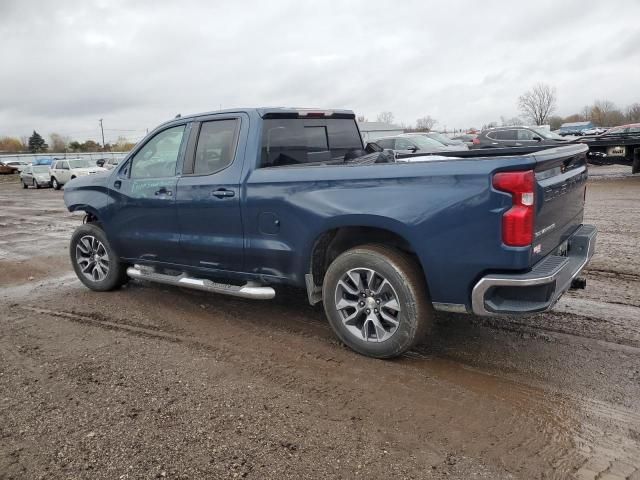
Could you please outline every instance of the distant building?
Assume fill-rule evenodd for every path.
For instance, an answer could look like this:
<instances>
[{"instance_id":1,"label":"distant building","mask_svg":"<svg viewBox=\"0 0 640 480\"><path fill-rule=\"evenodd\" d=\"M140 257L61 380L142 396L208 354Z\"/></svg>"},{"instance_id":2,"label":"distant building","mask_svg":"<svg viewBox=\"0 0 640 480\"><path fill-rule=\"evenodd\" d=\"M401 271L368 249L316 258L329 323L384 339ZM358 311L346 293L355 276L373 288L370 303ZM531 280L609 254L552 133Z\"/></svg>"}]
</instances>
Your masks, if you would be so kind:
<instances>
[{"instance_id":1,"label":"distant building","mask_svg":"<svg viewBox=\"0 0 640 480\"><path fill-rule=\"evenodd\" d=\"M370 142L385 137L398 135L404 133L404 129L401 127L396 125L379 122L359 122L358 125L364 142Z\"/></svg>"}]
</instances>

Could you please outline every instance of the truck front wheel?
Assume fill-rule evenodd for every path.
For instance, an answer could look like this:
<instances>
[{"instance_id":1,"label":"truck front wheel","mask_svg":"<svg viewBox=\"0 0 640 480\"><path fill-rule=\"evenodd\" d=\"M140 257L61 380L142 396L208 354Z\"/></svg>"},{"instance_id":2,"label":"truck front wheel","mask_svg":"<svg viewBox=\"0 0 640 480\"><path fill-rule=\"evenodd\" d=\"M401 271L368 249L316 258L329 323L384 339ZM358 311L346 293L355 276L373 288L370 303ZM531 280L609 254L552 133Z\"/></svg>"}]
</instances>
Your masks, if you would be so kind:
<instances>
[{"instance_id":1,"label":"truck front wheel","mask_svg":"<svg viewBox=\"0 0 640 480\"><path fill-rule=\"evenodd\" d=\"M115 289L125 284L128 280L126 273L127 265L120 262L115 252L110 245L104 231L95 224L84 224L76 228L72 236L70 246L71 263L77 276L82 283L90 289L96 291L107 291Z\"/></svg>"},{"instance_id":2,"label":"truck front wheel","mask_svg":"<svg viewBox=\"0 0 640 480\"><path fill-rule=\"evenodd\" d=\"M323 284L323 304L330 324L341 341L357 352L374 358L392 358L402 354L424 339L431 328L434 316L425 281L419 266L406 254L384 245L365 245L345 251L333 261L326 272Z\"/></svg>"}]
</instances>

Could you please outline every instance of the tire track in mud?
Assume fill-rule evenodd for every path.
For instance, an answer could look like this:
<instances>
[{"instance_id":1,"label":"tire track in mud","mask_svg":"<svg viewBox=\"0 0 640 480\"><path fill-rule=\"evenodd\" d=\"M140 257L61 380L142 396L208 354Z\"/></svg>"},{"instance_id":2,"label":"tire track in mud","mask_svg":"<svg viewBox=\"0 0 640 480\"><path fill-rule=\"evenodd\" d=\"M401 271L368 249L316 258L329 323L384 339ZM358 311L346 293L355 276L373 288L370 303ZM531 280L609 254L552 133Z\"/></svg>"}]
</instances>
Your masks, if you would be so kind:
<instances>
[{"instance_id":1,"label":"tire track in mud","mask_svg":"<svg viewBox=\"0 0 640 480\"><path fill-rule=\"evenodd\" d=\"M434 410L437 420L430 413L431 429L447 432L448 427L459 434L451 434L449 441L460 446L467 444L469 434L476 440L476 455L502 459L506 457L523 461L518 467L531 472L541 468L549 473L548 478L565 478L586 461L585 453L575 448L575 441L580 425L572 419L571 410L576 407L573 399L566 399L535 388L443 360L412 352L404 360L381 364L387 375L395 378L397 388L415 396L415 388L424 390L424 383L435 383L437 394L414 397L432 405L436 402L440 405ZM235 336L226 334L214 345L184 334L158 327L107 316L27 306L20 306L22 310L149 339L185 344L189 348L203 349L214 354L214 360L231 363L245 373L266 378L285 389L303 393L326 402L336 402L342 406L334 415L333 421L344 421L344 411L357 412L369 386L362 382L347 388L350 383L335 369L335 365L345 365L341 357L354 355L348 352L329 355L302 350L285 355L274 356L266 353L256 362L260 352L249 354L242 351L243 346L234 341ZM415 436L417 418L412 413L406 419L394 419L395 429L403 432L400 436ZM501 420L487 421L486 415L480 414L488 408ZM303 370L305 364L314 371L315 380L310 382ZM477 404L478 397L489 404ZM358 358L356 363L372 361ZM456 418L451 417L452 411L458 412ZM277 344L284 342L275 335ZM283 334L285 343L290 333ZM356 375L360 368L352 367ZM264 331L256 327L256 334ZM328 372L323 365L330 365ZM434 427L433 421L441 424Z\"/></svg>"}]
</instances>

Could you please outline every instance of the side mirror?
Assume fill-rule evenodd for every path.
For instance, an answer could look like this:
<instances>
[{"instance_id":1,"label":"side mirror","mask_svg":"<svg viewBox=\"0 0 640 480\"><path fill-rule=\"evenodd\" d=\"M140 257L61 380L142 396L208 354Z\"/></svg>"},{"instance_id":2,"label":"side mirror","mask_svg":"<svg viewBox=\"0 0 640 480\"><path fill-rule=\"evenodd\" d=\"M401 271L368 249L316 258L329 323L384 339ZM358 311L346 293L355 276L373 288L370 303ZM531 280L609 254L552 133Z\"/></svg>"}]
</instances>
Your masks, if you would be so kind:
<instances>
[{"instance_id":1,"label":"side mirror","mask_svg":"<svg viewBox=\"0 0 640 480\"><path fill-rule=\"evenodd\" d=\"M531 139L538 142L542 141L542 138L538 136L535 136Z\"/></svg>"},{"instance_id":2,"label":"side mirror","mask_svg":"<svg viewBox=\"0 0 640 480\"><path fill-rule=\"evenodd\" d=\"M105 160L103 159L99 159L96 161L96 165L100 167L103 167L105 162Z\"/></svg>"},{"instance_id":3,"label":"side mirror","mask_svg":"<svg viewBox=\"0 0 640 480\"><path fill-rule=\"evenodd\" d=\"M418 150L418 147L414 145L414 146L409 147L408 150L414 153Z\"/></svg>"},{"instance_id":4,"label":"side mirror","mask_svg":"<svg viewBox=\"0 0 640 480\"><path fill-rule=\"evenodd\" d=\"M381 152L384 150L381 146L374 142L370 142L366 144L365 151L368 153L372 153Z\"/></svg>"}]
</instances>

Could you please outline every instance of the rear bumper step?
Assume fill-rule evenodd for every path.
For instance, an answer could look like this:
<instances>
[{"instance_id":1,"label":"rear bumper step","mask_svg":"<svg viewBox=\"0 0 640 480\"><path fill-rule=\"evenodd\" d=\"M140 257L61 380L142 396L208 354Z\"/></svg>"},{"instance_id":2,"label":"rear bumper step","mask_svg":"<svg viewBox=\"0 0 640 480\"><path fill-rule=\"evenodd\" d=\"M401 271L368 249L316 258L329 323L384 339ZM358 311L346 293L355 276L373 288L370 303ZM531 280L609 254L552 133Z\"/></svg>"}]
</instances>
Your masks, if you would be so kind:
<instances>
[{"instance_id":1,"label":"rear bumper step","mask_svg":"<svg viewBox=\"0 0 640 480\"><path fill-rule=\"evenodd\" d=\"M483 316L501 314L510 314L540 312L550 309L569 288L595 252L595 247L597 232L596 227L591 225L582 225L568 240L568 247L567 256L548 255L534 266L531 271L521 274L490 274L479 280L472 291L472 305L473 313Z\"/></svg>"},{"instance_id":2,"label":"rear bumper step","mask_svg":"<svg viewBox=\"0 0 640 480\"><path fill-rule=\"evenodd\" d=\"M200 279L191 277L184 273L177 275L171 275L159 273L150 268L136 265L127 269L127 275L131 278L150 281L164 284L210 292L238 297L263 300L275 298L275 291L272 287L264 286L251 282L241 286L218 283L207 279Z\"/></svg>"}]
</instances>

